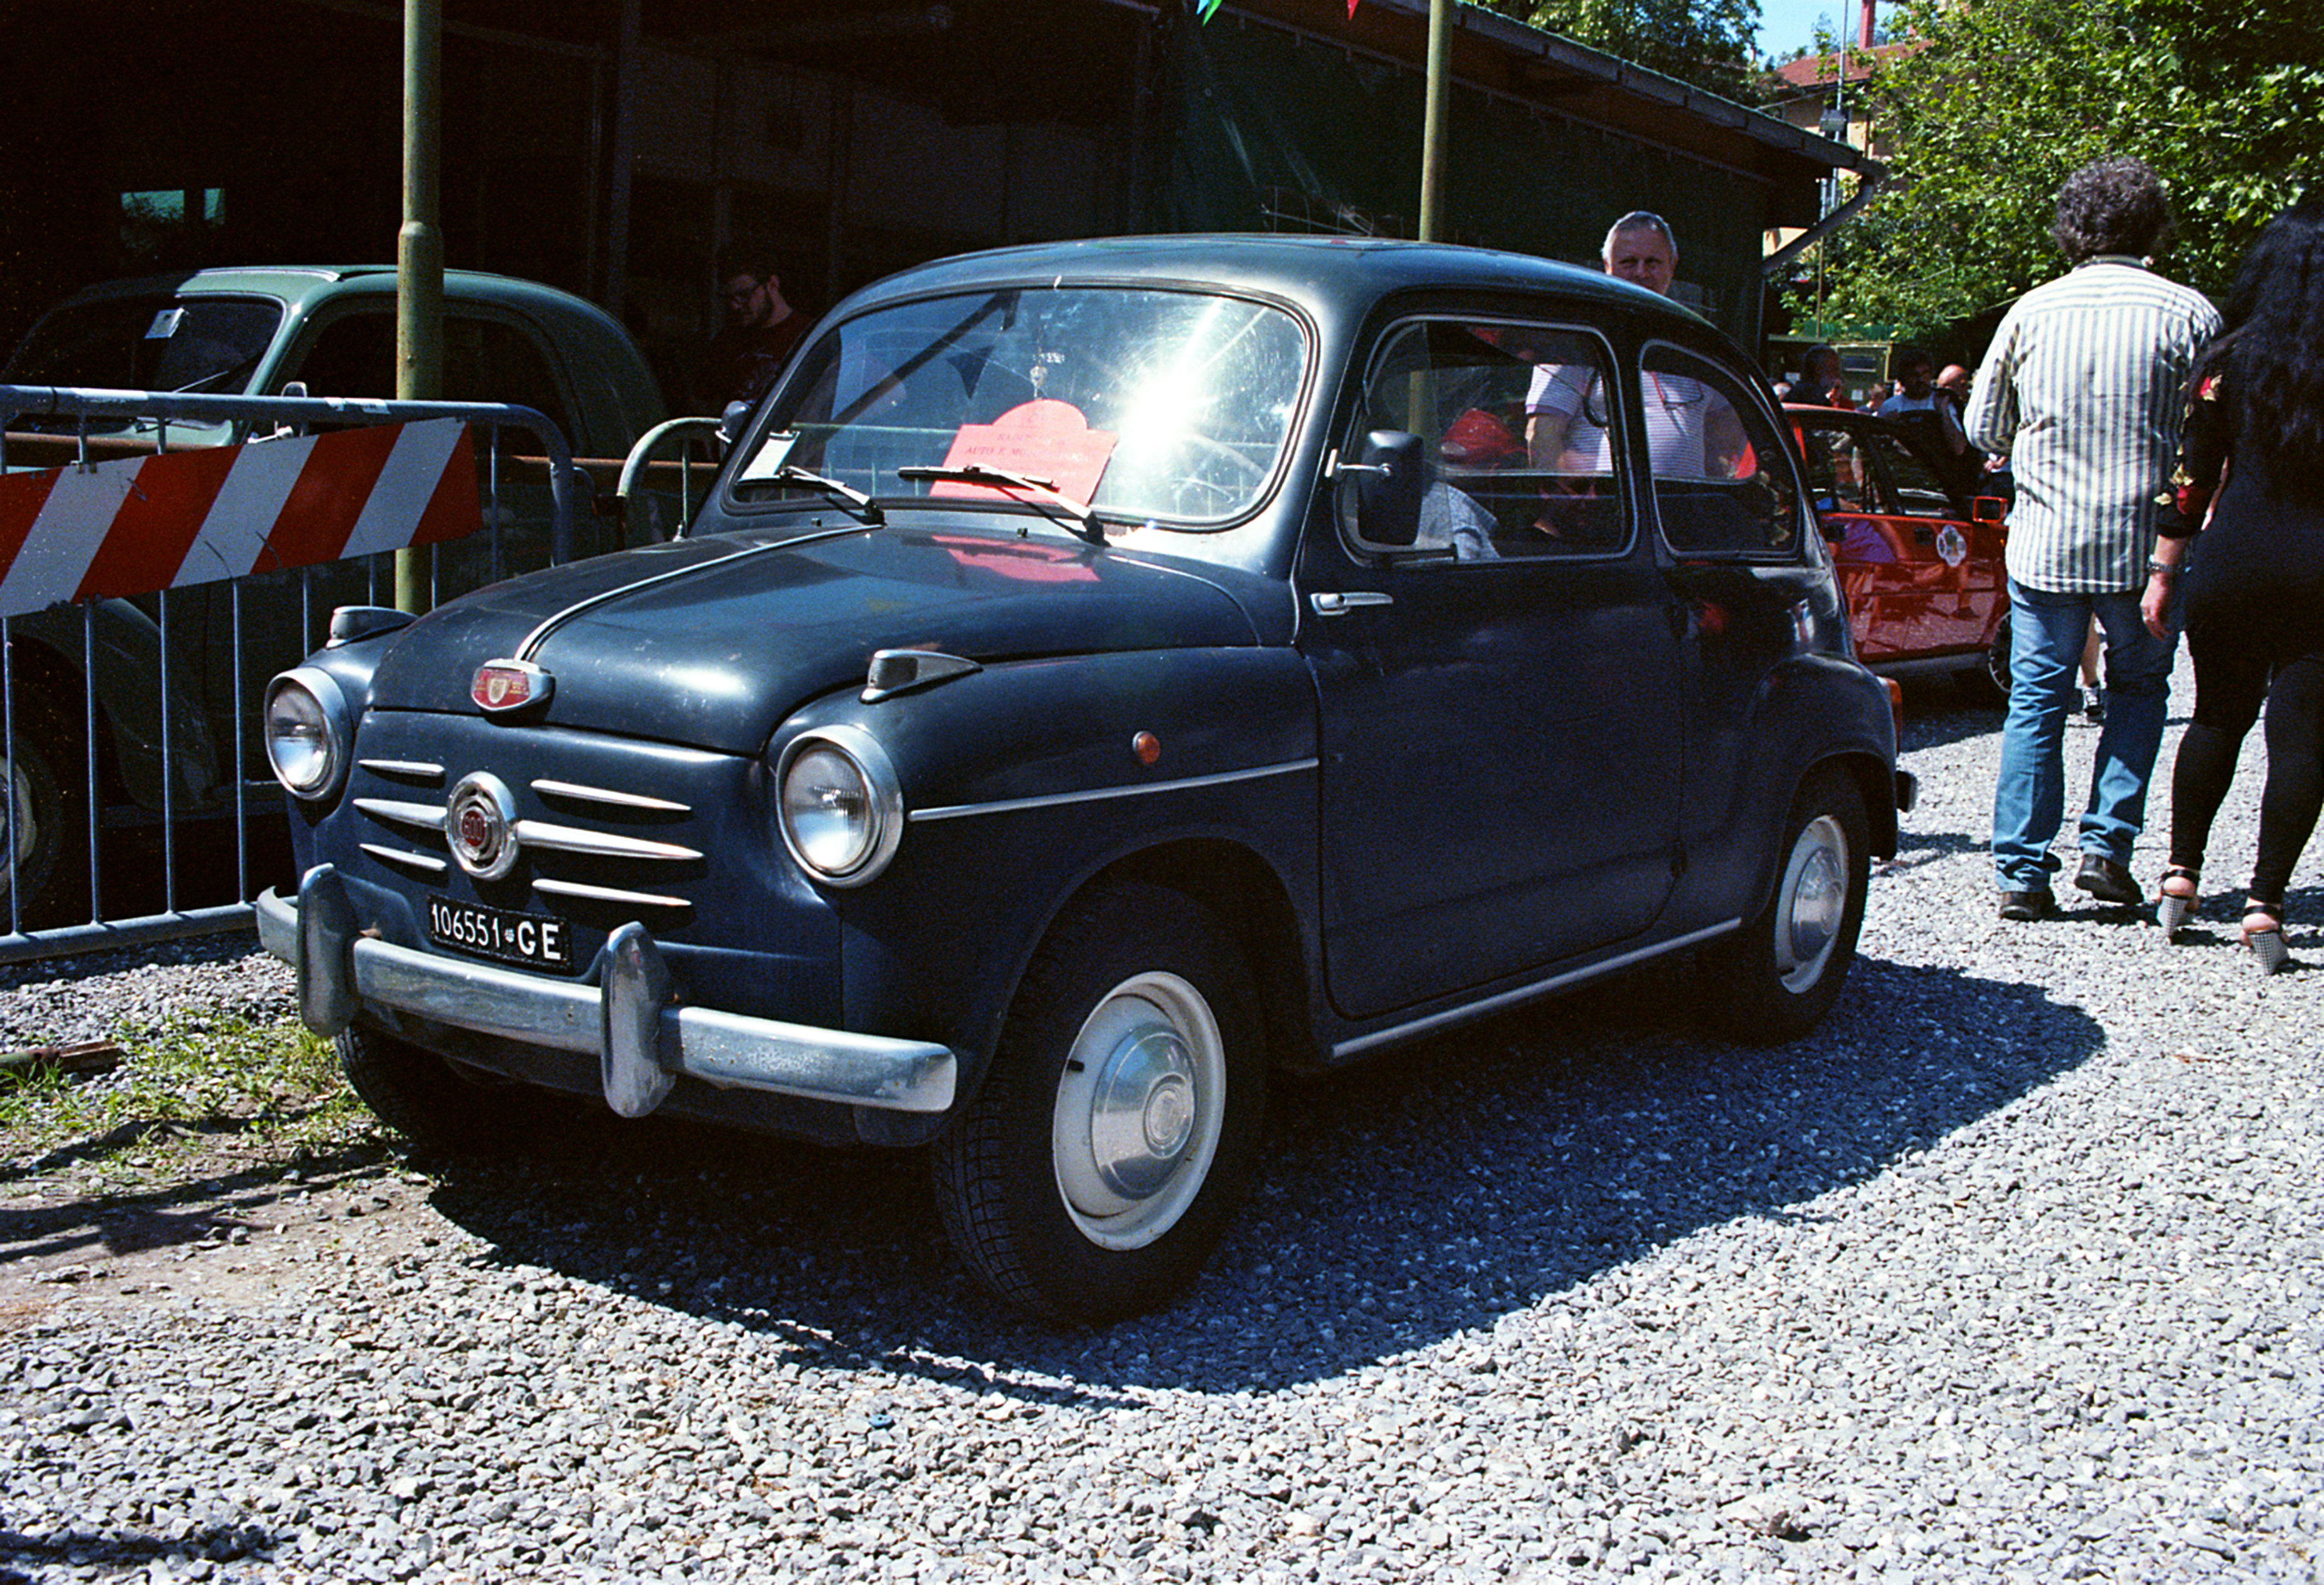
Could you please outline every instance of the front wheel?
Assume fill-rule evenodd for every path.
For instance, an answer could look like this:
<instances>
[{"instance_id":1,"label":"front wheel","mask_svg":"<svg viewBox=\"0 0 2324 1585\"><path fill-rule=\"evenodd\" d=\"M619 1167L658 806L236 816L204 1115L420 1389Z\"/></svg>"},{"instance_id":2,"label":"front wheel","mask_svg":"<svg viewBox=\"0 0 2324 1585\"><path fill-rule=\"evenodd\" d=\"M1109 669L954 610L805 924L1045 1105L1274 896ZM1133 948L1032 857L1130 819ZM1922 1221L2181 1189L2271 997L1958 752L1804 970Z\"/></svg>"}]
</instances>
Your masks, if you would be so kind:
<instances>
[{"instance_id":1,"label":"front wheel","mask_svg":"<svg viewBox=\"0 0 2324 1585\"><path fill-rule=\"evenodd\" d=\"M520 1084L473 1081L442 1057L379 1031L355 1026L337 1036L336 1047L351 1087L378 1118L420 1151L453 1156L503 1153L539 1135L548 1097Z\"/></svg>"},{"instance_id":2,"label":"front wheel","mask_svg":"<svg viewBox=\"0 0 2324 1585\"><path fill-rule=\"evenodd\" d=\"M1863 917L1869 872L1868 822L1862 794L1855 779L1835 766L1812 771L1797 794L1786 822L1782 863L1773 897L1759 917L1709 951L1706 962L1712 1016L1734 1037L1754 1044L1775 1043L1804 1036L1824 1017L1838 996L1853 957Z\"/></svg>"},{"instance_id":3,"label":"front wheel","mask_svg":"<svg viewBox=\"0 0 2324 1585\"><path fill-rule=\"evenodd\" d=\"M1128 883L1103 889L1066 909L1027 971L986 1082L939 1143L933 1160L937 1202L950 1239L978 1279L1000 1298L1042 1320L1103 1323L1164 1304L1193 1279L1217 1243L1256 1164L1266 1071L1256 991L1243 956L1212 913L1180 892Z\"/></svg>"}]
</instances>

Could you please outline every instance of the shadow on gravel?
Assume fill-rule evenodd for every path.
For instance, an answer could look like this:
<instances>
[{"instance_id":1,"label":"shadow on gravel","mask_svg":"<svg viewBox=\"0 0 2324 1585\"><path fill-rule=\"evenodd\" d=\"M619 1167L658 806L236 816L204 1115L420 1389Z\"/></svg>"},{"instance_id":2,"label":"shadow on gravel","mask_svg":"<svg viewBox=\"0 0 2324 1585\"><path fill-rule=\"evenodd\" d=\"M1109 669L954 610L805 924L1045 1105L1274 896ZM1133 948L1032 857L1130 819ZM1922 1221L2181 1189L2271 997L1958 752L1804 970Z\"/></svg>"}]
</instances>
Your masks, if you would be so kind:
<instances>
[{"instance_id":1,"label":"shadow on gravel","mask_svg":"<svg viewBox=\"0 0 2324 1585\"><path fill-rule=\"evenodd\" d=\"M1957 684L1942 679L1908 679L1901 684L1903 716L1899 744L1900 752L1920 751L1999 731L2004 709L1998 702L1987 702L1973 686Z\"/></svg>"},{"instance_id":2,"label":"shadow on gravel","mask_svg":"<svg viewBox=\"0 0 2324 1585\"><path fill-rule=\"evenodd\" d=\"M78 1197L55 1205L0 1210L0 1260L115 1256L195 1244L268 1217L263 1213L306 1193L339 1183L376 1176L390 1153L381 1146L367 1146L302 1156L294 1163L271 1162L151 1193L130 1192ZM74 1159L101 1155L160 1130L197 1131L191 1125L143 1120L38 1159L13 1176L34 1177Z\"/></svg>"},{"instance_id":3,"label":"shadow on gravel","mask_svg":"<svg viewBox=\"0 0 2324 1585\"><path fill-rule=\"evenodd\" d=\"M0 965L0 991L31 984L78 980L82 975L117 971L133 963L208 964L232 963L249 956L259 948L254 931L244 928L157 943L147 946L93 949L77 957L38 958ZM0 910L0 929L5 926L5 910Z\"/></svg>"},{"instance_id":4,"label":"shadow on gravel","mask_svg":"<svg viewBox=\"0 0 2324 1585\"><path fill-rule=\"evenodd\" d=\"M1672 968L1471 1028L1325 1081L1277 1089L1255 1194L1201 1282L1171 1310L1102 1331L1049 1332L1015 1321L973 1288L943 1241L918 1155L815 1151L674 1124L579 1120L560 1141L515 1162L440 1168L432 1203L515 1264L538 1265L704 1318L733 1322L798 1350L801 1365L911 1373L1042 1401L1128 1402L1134 1388L1273 1391L1341 1374L1452 1337L1560 1295L1699 1230L1755 1218L1787 1222L1820 1195L1865 1180L2080 1064L2101 1046L2099 1025L2037 988L1864 960L1835 1015L1808 1041L1768 1050L1709 1039L1687 1015L1691 981Z\"/></svg>"},{"instance_id":5,"label":"shadow on gravel","mask_svg":"<svg viewBox=\"0 0 2324 1585\"><path fill-rule=\"evenodd\" d=\"M207 1575L180 1571L199 1560L212 1563L271 1557L278 1538L255 1525L213 1526L181 1538L168 1539L71 1534L42 1541L11 1531L0 1530L0 1557L34 1565L74 1568L91 1579L95 1570L160 1564L171 1571L165 1577L191 1579ZM0 1585L29 1585L39 1577L0 1563Z\"/></svg>"}]
</instances>

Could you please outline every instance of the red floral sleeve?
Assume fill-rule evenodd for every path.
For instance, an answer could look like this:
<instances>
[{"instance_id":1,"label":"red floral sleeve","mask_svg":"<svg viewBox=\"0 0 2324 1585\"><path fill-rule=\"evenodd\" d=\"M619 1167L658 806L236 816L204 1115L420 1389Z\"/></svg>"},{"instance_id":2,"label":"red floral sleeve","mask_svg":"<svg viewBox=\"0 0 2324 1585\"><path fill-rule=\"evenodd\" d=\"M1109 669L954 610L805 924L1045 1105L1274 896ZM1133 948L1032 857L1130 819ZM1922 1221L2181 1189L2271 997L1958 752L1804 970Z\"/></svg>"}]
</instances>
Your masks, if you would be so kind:
<instances>
[{"instance_id":1,"label":"red floral sleeve","mask_svg":"<svg viewBox=\"0 0 2324 1585\"><path fill-rule=\"evenodd\" d=\"M2231 440L2230 404L2224 396L2221 375L2216 373L2202 379L2190 394L2180 455L2165 493L2158 498L2157 532L2164 538L2184 538L2200 532L2212 498L2225 476Z\"/></svg>"}]
</instances>

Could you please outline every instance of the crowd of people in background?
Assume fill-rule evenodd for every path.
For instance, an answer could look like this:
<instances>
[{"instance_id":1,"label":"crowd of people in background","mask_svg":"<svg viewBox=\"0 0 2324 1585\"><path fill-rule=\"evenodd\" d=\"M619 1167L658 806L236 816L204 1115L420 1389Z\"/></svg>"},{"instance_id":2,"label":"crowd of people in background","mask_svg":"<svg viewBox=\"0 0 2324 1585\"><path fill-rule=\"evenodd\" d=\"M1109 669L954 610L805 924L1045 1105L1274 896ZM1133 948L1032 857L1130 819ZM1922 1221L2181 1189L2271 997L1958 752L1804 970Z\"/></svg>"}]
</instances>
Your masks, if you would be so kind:
<instances>
[{"instance_id":1,"label":"crowd of people in background","mask_svg":"<svg viewBox=\"0 0 2324 1585\"><path fill-rule=\"evenodd\" d=\"M2173 942L2203 905L2201 877L2213 825L2246 736L2264 712L2267 767L2256 848L2238 938L2269 973L2286 964L2285 900L2292 871L2324 809L2324 192L2312 192L2273 220L2243 264L2224 317L2204 295L2157 274L2152 261L2171 230L2163 183L2142 161L2115 157L2074 171L2059 191L2052 235L2070 269L2020 298L2001 322L1977 374L1911 348L1891 356L1895 385L1863 405L1921 430L1924 449L1974 493L2012 489L2007 572L2012 640L2010 692L1993 814L1992 855L2003 920L2036 921L2056 913L2054 842L2064 818L2063 724L2077 710L2101 726L2078 826L2074 885L2101 902L2134 908L2149 898L2130 868L2166 723L2169 682L2182 627L2194 667L2196 696L2172 773L2170 857L2152 896L2164 940ZM1838 350L1819 345L1803 352L1799 377L1779 391L1788 401L1850 408Z\"/></svg>"}]
</instances>

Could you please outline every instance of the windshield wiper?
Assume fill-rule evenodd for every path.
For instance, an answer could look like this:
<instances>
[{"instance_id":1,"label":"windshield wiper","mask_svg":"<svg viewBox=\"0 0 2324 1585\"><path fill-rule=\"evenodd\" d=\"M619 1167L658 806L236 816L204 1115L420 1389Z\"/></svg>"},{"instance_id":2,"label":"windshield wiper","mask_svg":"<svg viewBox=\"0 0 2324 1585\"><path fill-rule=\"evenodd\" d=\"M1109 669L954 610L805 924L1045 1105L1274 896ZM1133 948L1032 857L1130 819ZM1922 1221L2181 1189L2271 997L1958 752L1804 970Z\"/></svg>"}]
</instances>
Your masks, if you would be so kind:
<instances>
[{"instance_id":1,"label":"windshield wiper","mask_svg":"<svg viewBox=\"0 0 2324 1585\"><path fill-rule=\"evenodd\" d=\"M973 464L959 465L906 465L897 469L898 477L908 481L945 481L1034 492L1076 519L1075 533L1092 544L1103 545L1104 534L1092 505L1059 492L1052 481Z\"/></svg>"},{"instance_id":2,"label":"windshield wiper","mask_svg":"<svg viewBox=\"0 0 2324 1585\"><path fill-rule=\"evenodd\" d=\"M864 523L874 526L884 525L884 511L871 496L838 480L787 463L770 474L741 481L741 484L770 484L798 485L816 490L844 502L852 508Z\"/></svg>"}]
</instances>

